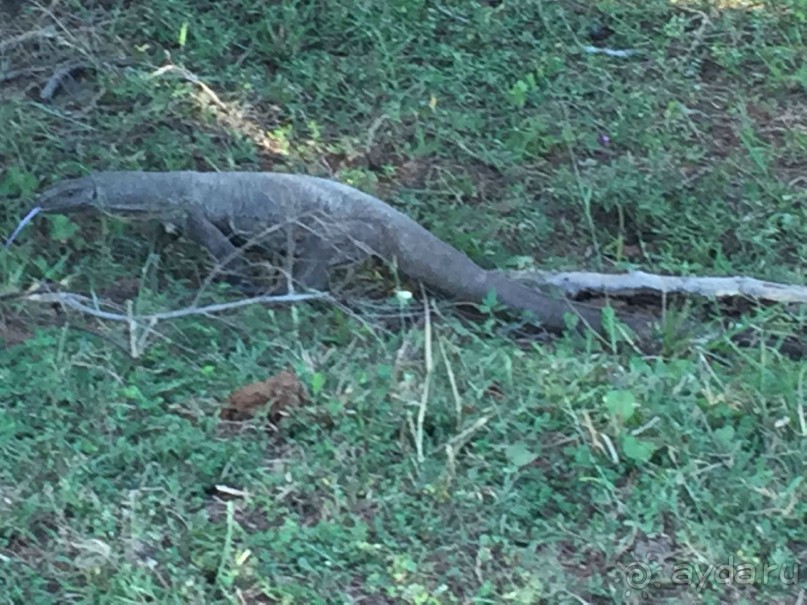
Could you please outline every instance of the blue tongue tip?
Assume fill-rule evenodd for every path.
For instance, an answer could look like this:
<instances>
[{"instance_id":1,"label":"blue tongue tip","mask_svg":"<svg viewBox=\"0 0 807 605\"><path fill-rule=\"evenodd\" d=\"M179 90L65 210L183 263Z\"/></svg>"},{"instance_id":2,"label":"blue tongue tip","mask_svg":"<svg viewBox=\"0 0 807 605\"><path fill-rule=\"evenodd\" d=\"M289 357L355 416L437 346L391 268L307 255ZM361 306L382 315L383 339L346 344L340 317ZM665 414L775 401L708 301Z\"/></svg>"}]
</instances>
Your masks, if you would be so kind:
<instances>
[{"instance_id":1,"label":"blue tongue tip","mask_svg":"<svg viewBox=\"0 0 807 605\"><path fill-rule=\"evenodd\" d=\"M26 216L21 220L15 229L5 242L4 247L7 248L12 244L22 230L36 215L42 211L42 208L40 206L36 206L30 210Z\"/></svg>"}]
</instances>

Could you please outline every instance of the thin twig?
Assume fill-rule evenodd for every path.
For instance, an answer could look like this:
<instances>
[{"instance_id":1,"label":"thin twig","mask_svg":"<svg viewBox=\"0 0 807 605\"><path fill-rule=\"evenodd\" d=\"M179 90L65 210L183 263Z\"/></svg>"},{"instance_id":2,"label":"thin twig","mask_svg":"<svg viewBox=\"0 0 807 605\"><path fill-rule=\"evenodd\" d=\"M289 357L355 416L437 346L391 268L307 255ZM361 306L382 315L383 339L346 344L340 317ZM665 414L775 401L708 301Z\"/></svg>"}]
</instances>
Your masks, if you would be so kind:
<instances>
[{"instance_id":1,"label":"thin twig","mask_svg":"<svg viewBox=\"0 0 807 605\"><path fill-rule=\"evenodd\" d=\"M420 465L425 461L423 445L424 437L424 426L430 393L430 386L434 363L432 349L432 327L429 306L429 299L424 296L424 314L425 322L424 331L425 361L426 369L420 403L418 408L416 440L417 460Z\"/></svg>"},{"instance_id":2,"label":"thin twig","mask_svg":"<svg viewBox=\"0 0 807 605\"><path fill-rule=\"evenodd\" d=\"M195 74L184 68L170 64L159 68L149 75L155 78L161 76L166 73L172 72L177 74L187 81L199 86L205 94L209 97L211 101L221 109L227 111L229 108L226 103L221 100L216 93Z\"/></svg>"},{"instance_id":3,"label":"thin twig","mask_svg":"<svg viewBox=\"0 0 807 605\"><path fill-rule=\"evenodd\" d=\"M53 27L50 26L45 28L37 30L29 31L4 41L0 42L0 53L3 53L9 49L33 39L40 38L51 38L58 37Z\"/></svg>"},{"instance_id":4,"label":"thin twig","mask_svg":"<svg viewBox=\"0 0 807 605\"><path fill-rule=\"evenodd\" d=\"M48 71L48 67L28 67L19 69L0 72L0 83L14 80L18 78L34 75L41 72Z\"/></svg>"},{"instance_id":5,"label":"thin twig","mask_svg":"<svg viewBox=\"0 0 807 605\"><path fill-rule=\"evenodd\" d=\"M60 292L52 293L38 293L25 296L24 299L34 302L51 303L58 303L83 313L106 320L129 323L148 323L176 319L189 316L208 315L236 309L256 304L278 304L329 299L328 295L320 293L312 293L272 296L260 296L227 303L220 303L199 307L194 307L145 315L129 315L113 313L85 305L82 301L90 300L86 297L74 293Z\"/></svg>"}]
</instances>

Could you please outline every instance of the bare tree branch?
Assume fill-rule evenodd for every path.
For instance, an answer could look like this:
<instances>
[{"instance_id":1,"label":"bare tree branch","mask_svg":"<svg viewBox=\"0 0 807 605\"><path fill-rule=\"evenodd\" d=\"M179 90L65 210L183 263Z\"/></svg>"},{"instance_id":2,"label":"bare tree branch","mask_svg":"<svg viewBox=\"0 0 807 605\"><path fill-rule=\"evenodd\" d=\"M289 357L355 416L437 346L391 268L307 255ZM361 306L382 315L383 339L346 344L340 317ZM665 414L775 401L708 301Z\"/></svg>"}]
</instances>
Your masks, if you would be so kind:
<instances>
[{"instance_id":1,"label":"bare tree branch","mask_svg":"<svg viewBox=\"0 0 807 605\"><path fill-rule=\"evenodd\" d=\"M764 281L744 276L722 277L669 276L648 273L640 271L635 271L624 274L607 274L588 272L547 272L535 270L526 271L507 271L508 276L535 286L553 286L560 289L568 296L576 296L583 292L596 292L616 296L627 296L639 293L651 293L664 294L677 293L719 298L740 297L784 303L807 304L807 287L803 286Z\"/></svg>"},{"instance_id":2,"label":"bare tree branch","mask_svg":"<svg viewBox=\"0 0 807 605\"><path fill-rule=\"evenodd\" d=\"M58 303L83 313L106 320L130 323L151 323L197 315L209 315L239 308L255 304L279 304L315 300L326 300L330 298L327 294L319 293L302 293L272 296L261 296L248 298L232 302L214 304L201 307L194 306L177 310L144 315L129 315L107 312L95 306L89 306L84 302L93 300L79 294L64 292L30 294L22 298L26 300L44 303Z\"/></svg>"}]
</instances>

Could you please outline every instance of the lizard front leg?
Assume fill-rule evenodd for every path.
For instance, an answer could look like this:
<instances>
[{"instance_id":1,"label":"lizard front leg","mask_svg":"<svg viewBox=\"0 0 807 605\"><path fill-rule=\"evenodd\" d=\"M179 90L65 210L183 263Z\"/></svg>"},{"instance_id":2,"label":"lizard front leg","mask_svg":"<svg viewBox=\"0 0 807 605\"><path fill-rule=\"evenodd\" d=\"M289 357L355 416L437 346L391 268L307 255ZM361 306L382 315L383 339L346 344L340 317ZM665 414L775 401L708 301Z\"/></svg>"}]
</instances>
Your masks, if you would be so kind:
<instances>
[{"instance_id":1,"label":"lizard front leg","mask_svg":"<svg viewBox=\"0 0 807 605\"><path fill-rule=\"evenodd\" d=\"M321 237L313 233L308 233L297 246L298 252L297 258L293 265L294 272L293 277L295 282L307 288L320 291L327 289L329 282L329 265L326 253L326 247Z\"/></svg>"},{"instance_id":2,"label":"lizard front leg","mask_svg":"<svg viewBox=\"0 0 807 605\"><path fill-rule=\"evenodd\" d=\"M247 265L240 253L240 251L220 229L200 212L189 212L186 218L185 227L188 237L206 248L211 255L220 263L220 271L225 274L226 281L251 293L255 291L255 287L246 276L246 269Z\"/></svg>"}]
</instances>

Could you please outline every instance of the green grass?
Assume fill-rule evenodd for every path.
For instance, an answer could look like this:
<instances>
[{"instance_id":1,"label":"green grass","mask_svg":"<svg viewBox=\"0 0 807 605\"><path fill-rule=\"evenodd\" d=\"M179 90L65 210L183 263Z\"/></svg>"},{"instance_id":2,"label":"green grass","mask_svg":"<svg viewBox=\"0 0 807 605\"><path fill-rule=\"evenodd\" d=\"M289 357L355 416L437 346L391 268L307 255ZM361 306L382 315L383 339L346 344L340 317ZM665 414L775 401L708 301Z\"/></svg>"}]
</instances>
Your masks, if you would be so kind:
<instances>
[{"instance_id":1,"label":"green grass","mask_svg":"<svg viewBox=\"0 0 807 605\"><path fill-rule=\"evenodd\" d=\"M0 313L0 534L0 601L14 603L608 603L615 602L792 603L804 598L807 567L805 365L764 346L742 350L714 340L660 359L555 341L527 345L508 338L500 319L462 320L442 304L430 324L358 317L323 305L247 309L220 320L194 318L160 324L135 359L122 328L4 299ZM40 188L59 179L101 169L287 170L327 175L381 195L486 266L626 269L695 274L742 274L803 284L807 244L807 40L807 13L799 0L761 3L578 2L282 2L86 2L64 0L49 12L30 2L1 26L2 41L39 30L53 33L0 47L0 74L29 69L0 87L0 229L9 233ZM46 217L22 233L20 244L0 253L0 289L11 292L41 280L67 281L73 291L121 289L121 278L140 278L137 310L181 308L194 298L204 256L189 243L158 238L151 229L106 219ZM238 429L221 424L217 413L233 389L292 367L310 392L310 402L268 433L258 420ZM93 65L47 103L37 95L56 65L79 58ZM628 60L583 53L587 30L598 22L614 29L606 45L640 51ZM756 584L723 583L709 566L754 565ZM743 320L764 333L781 329L774 313L749 313ZM176 71L153 75L169 63L196 75L219 100ZM651 582L630 574L651 570Z\"/></svg>"}]
</instances>

